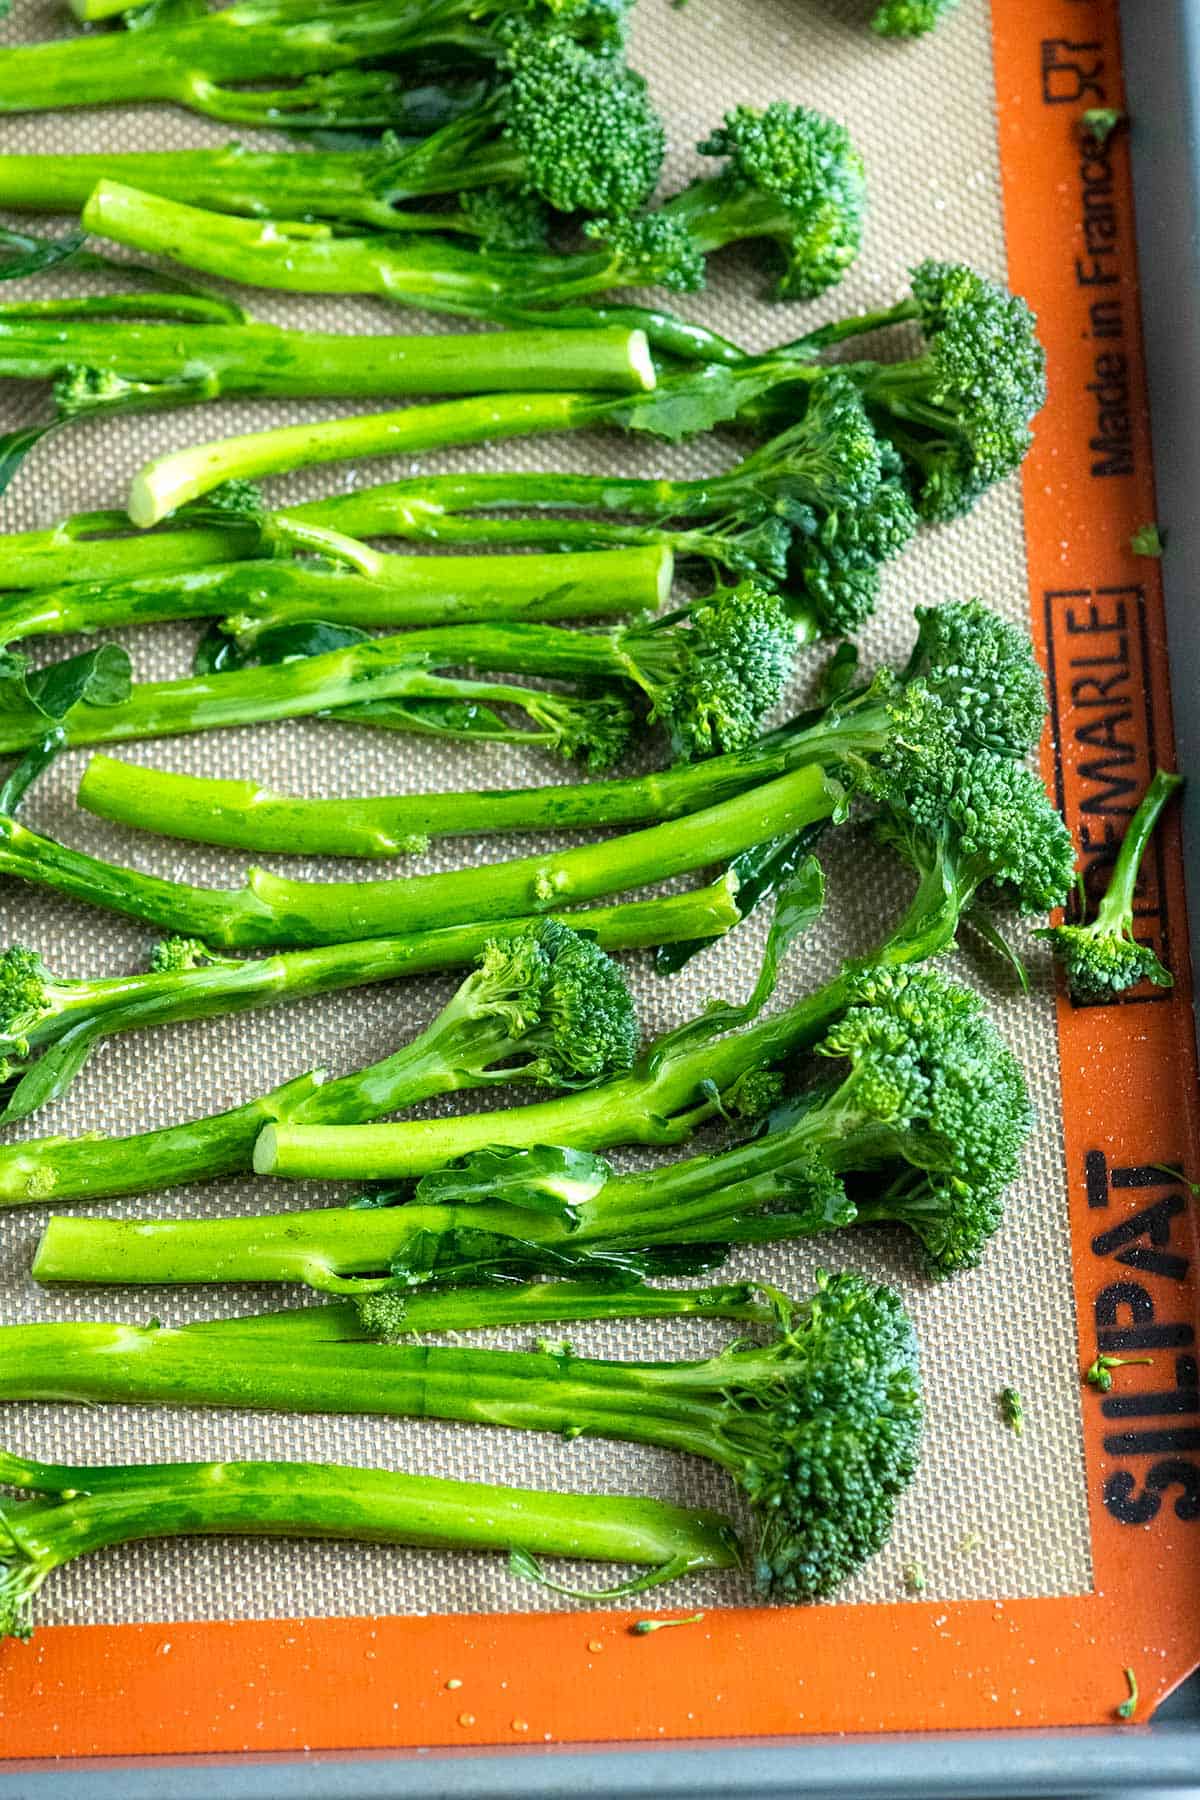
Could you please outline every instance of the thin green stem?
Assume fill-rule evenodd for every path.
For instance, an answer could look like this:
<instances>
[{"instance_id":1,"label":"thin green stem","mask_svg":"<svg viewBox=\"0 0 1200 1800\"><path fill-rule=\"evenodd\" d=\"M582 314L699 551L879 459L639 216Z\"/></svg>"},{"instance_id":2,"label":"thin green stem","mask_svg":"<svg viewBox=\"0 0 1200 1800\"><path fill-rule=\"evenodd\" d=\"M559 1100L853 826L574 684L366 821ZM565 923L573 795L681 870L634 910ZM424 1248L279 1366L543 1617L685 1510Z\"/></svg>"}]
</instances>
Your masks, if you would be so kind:
<instances>
[{"instance_id":1,"label":"thin green stem","mask_svg":"<svg viewBox=\"0 0 1200 1800\"><path fill-rule=\"evenodd\" d=\"M182 506L230 479L253 480L327 462L382 455L402 455L521 436L571 431L602 423L612 416L612 404L591 393L510 393L285 427L218 440L161 456L139 469L131 484L127 511L135 526L152 526Z\"/></svg>"},{"instance_id":2,"label":"thin green stem","mask_svg":"<svg viewBox=\"0 0 1200 1800\"><path fill-rule=\"evenodd\" d=\"M452 665L557 675L576 681L621 680L629 666L616 641L601 633L588 634L549 626L482 622L357 642L337 649L276 664L134 685L122 706L102 706L80 701L64 722L65 742L71 746L131 741L332 712L370 721L364 707L386 700L456 699L523 708L536 727L554 698L515 684L452 680L430 671ZM0 754L24 751L45 736L45 716L31 710L0 717ZM464 736L488 735L469 719L463 726ZM409 729L421 728L409 715L398 715L395 722Z\"/></svg>"},{"instance_id":3,"label":"thin green stem","mask_svg":"<svg viewBox=\"0 0 1200 1800\"><path fill-rule=\"evenodd\" d=\"M1113 865L1108 887L1098 906L1095 925L1098 934L1123 931L1132 914L1140 870L1145 853L1164 808L1183 785L1183 777L1158 769L1130 822Z\"/></svg>"},{"instance_id":4,"label":"thin green stem","mask_svg":"<svg viewBox=\"0 0 1200 1800\"><path fill-rule=\"evenodd\" d=\"M259 853L377 857L403 855L425 837L637 824L672 819L728 799L749 787L821 759L814 744L801 735L766 740L745 750L643 776L527 788L327 799L280 795L255 782L184 775L97 755L90 759L78 790L77 804L96 815L137 829Z\"/></svg>"},{"instance_id":5,"label":"thin green stem","mask_svg":"<svg viewBox=\"0 0 1200 1800\"><path fill-rule=\"evenodd\" d=\"M243 962L225 960L197 968L112 978L56 987L56 1008L27 1035L33 1053L57 1041L67 1031L84 1021L93 1037L289 1003L306 997L467 966L474 962L489 942L523 933L537 921L535 916L480 923L468 923L396 937L383 937L296 951ZM556 915L565 923L593 935L601 948L614 953L721 935L739 921L735 882L727 877L712 885L685 893Z\"/></svg>"}]
</instances>

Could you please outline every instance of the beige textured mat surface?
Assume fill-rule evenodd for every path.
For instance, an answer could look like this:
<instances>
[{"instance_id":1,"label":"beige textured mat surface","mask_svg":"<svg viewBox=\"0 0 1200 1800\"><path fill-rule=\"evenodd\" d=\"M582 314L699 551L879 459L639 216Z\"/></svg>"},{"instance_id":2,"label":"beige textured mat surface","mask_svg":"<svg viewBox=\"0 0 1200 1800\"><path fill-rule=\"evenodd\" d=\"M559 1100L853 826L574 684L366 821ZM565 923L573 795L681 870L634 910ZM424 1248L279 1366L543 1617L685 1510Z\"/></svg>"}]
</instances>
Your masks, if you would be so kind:
<instances>
[{"instance_id":1,"label":"beige textured mat surface","mask_svg":"<svg viewBox=\"0 0 1200 1800\"><path fill-rule=\"evenodd\" d=\"M930 1597L1034 1596L1086 1590L1090 1577L1067 1244L1054 1017L1046 958L1032 950L1033 999L1019 999L988 965L962 965L991 994L1000 1026L1026 1063L1040 1118L1006 1227L981 1270L939 1289L921 1280L901 1238L863 1233L823 1245L756 1250L729 1266L802 1291L816 1266L855 1265L903 1286L923 1339L930 1422L923 1473L900 1507L893 1544L844 1593L847 1602L897 1599L906 1561L924 1562ZM847 282L817 307L778 309L760 301L754 271L731 259L692 312L746 342L764 346L835 313L886 301L903 289L905 265L927 255L963 257L1002 278L1005 266L985 2L969 0L933 41L908 47L878 45L864 30L863 0L693 0L682 14L660 0L641 0L631 58L649 77L672 133L671 185L697 165L688 147L734 101L803 100L844 117L866 155L873 203L865 253ZM0 1433L15 1450L65 1461L234 1456L325 1458L566 1488L649 1492L728 1506L728 1484L707 1466L631 1448L390 1421L32 1406L8 1409ZM62 1572L43 1603L45 1622L529 1609L567 1605L507 1576L499 1558L446 1557L377 1548L222 1541L127 1548ZM107 1043L61 1105L31 1121L30 1132L129 1132L227 1106L320 1061L340 1072L377 1057L428 1019L452 984L428 980ZM501 750L449 751L395 736L314 723L251 729L123 751L165 767L256 777L285 790L330 794L557 780L562 769ZM4 530L48 523L69 509L118 503L128 476L150 452L228 431L349 410L351 406L231 404L70 430L37 450L0 506ZM904 651L914 603L977 593L1019 620L1027 605L1019 491L1012 483L955 526L927 534L888 578L884 607L863 641L868 658ZM26 1273L42 1212L0 1213L0 1316L180 1320L272 1304L266 1290L39 1293ZM729 447L667 448L610 437L518 444L414 464L384 462L307 476L275 491L307 495L425 467L542 467L672 473L719 465ZM134 925L8 885L0 891L0 938L33 944L64 974L114 973L141 965L150 937ZM29 802L29 821L74 843L160 873L219 883L238 880L239 858L112 830L73 808L82 755L65 758ZM816 981L903 900L903 881L874 855L864 881L851 833L830 850L830 917L790 960L782 999ZM179 111L151 109L0 122L0 150L140 148L219 141L227 134ZM628 961L648 1034L689 1015L709 993L740 994L751 984L763 926L755 919L666 984L638 957ZM339 1196L241 1182L110 1204L123 1215L263 1210ZM262 316L329 328L419 329L419 319L362 301L294 302L244 295ZM576 1345L610 1354L687 1354L719 1340L712 1327L575 1327ZM185 672L194 631L175 628L129 635L141 677ZM672 1587L670 1604L742 1603L744 1586L730 1577ZM46 36L59 27L53 8L17 2L6 41ZM420 868L513 853L513 841L437 845ZM1021 1387L1029 1423L1020 1443L998 1421L995 1394L1008 1380ZM0 394L0 425L31 415L34 389Z\"/></svg>"}]
</instances>

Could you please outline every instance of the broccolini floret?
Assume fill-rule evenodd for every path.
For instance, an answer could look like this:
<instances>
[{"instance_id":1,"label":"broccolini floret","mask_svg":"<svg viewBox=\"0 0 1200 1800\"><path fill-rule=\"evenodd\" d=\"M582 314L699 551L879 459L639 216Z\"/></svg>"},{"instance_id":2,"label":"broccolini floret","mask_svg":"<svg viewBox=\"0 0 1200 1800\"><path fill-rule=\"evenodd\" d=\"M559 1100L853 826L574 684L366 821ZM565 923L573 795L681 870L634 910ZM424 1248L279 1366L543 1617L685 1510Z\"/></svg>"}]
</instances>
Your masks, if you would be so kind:
<instances>
[{"instance_id":1,"label":"broccolini floret","mask_svg":"<svg viewBox=\"0 0 1200 1800\"><path fill-rule=\"evenodd\" d=\"M789 1073L804 1083L762 1134L724 1151L617 1177L588 1152L541 1145L520 1149L489 1148L423 1178L403 1203L367 1213L356 1207L220 1221L50 1219L37 1254L34 1272L40 1281L300 1280L328 1292L363 1294L409 1289L430 1281L458 1283L562 1273L585 1279L658 1269L671 1256L706 1267L731 1244L812 1237L856 1225L903 1225L919 1239L929 1273L941 1277L974 1267L1002 1220L1004 1196L1016 1175L1032 1117L1021 1067L995 1030L976 995L931 972L876 965L846 978L847 1005L812 1049L818 1065L794 1059ZM824 1072L825 1061L846 1065L832 1080Z\"/></svg>"},{"instance_id":2,"label":"broccolini floret","mask_svg":"<svg viewBox=\"0 0 1200 1800\"><path fill-rule=\"evenodd\" d=\"M608 242L619 275L607 285L660 285L679 293L704 286L706 257L733 243L750 240L768 243L782 265L776 292L783 299L812 299L840 280L857 256L861 242L865 204L865 178L862 160L844 126L811 109L778 101L761 110L743 104L726 114L723 124L697 146L704 155L728 159L720 173L697 180L643 219L597 220L588 227L590 235Z\"/></svg>"},{"instance_id":3,"label":"broccolini floret","mask_svg":"<svg viewBox=\"0 0 1200 1800\"><path fill-rule=\"evenodd\" d=\"M1164 807L1182 785L1182 777L1161 770L1156 773L1132 818L1112 868L1109 883L1091 922L1065 923L1041 931L1063 966L1071 998L1082 1004L1104 1004L1144 980L1165 988L1174 984L1171 972L1164 967L1152 947L1135 936L1135 909L1138 880L1145 853Z\"/></svg>"},{"instance_id":4,"label":"broccolini floret","mask_svg":"<svg viewBox=\"0 0 1200 1800\"><path fill-rule=\"evenodd\" d=\"M987 489L1020 467L1031 442L1030 422L1045 401L1045 354L1035 332L1036 320L1025 302L965 265L927 262L912 273L913 311L925 334L925 352L910 362L875 366L863 377L865 397L879 428L889 435L909 467L917 509L926 520L948 520L968 511Z\"/></svg>"},{"instance_id":5,"label":"broccolini floret","mask_svg":"<svg viewBox=\"0 0 1200 1800\"><path fill-rule=\"evenodd\" d=\"M884 0L873 17L872 29L881 36L896 38L912 38L925 35L944 19L958 5L958 0Z\"/></svg>"},{"instance_id":6,"label":"broccolini floret","mask_svg":"<svg viewBox=\"0 0 1200 1800\"><path fill-rule=\"evenodd\" d=\"M635 1010L620 970L592 940L553 919L543 919L524 933L498 937L485 948L478 965L427 1029L382 1060L332 1081L320 1070L307 1072L229 1111L125 1138L36 1138L0 1151L0 1204L137 1192L234 1173L248 1168L256 1135L267 1121L285 1116L326 1121L375 1118L440 1094L501 1084L581 1090L631 1065L639 1042Z\"/></svg>"}]
</instances>

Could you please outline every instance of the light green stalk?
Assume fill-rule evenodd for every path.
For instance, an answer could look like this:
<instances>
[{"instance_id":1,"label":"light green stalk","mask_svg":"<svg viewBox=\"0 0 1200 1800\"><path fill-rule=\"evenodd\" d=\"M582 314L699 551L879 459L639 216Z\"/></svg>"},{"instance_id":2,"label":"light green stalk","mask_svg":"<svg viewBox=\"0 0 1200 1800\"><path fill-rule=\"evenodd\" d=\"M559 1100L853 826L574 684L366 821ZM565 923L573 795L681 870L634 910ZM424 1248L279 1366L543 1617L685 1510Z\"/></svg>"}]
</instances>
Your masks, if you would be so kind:
<instances>
[{"instance_id":1,"label":"light green stalk","mask_svg":"<svg viewBox=\"0 0 1200 1800\"><path fill-rule=\"evenodd\" d=\"M733 1527L717 1514L636 1497L559 1494L332 1464L250 1462L90 1468L46 1466L0 1451L0 1482L58 1497L54 1502L0 1503L0 1631L26 1638L32 1633L32 1600L52 1570L80 1557L124 1542L185 1536L312 1537L430 1548L547 1555L648 1566L649 1573L614 1590L628 1595L696 1570L737 1566L740 1559Z\"/></svg>"},{"instance_id":2,"label":"light green stalk","mask_svg":"<svg viewBox=\"0 0 1200 1800\"><path fill-rule=\"evenodd\" d=\"M231 633L249 639L276 625L315 620L364 628L471 623L510 619L546 621L658 609L670 594L674 562L669 548L653 545L603 550L521 555L441 556L387 555L353 544L357 568L332 562L273 560L216 563L123 580L103 577L0 597L0 642L14 642L33 635L108 631L121 626L200 618L220 618Z\"/></svg>"},{"instance_id":3,"label":"light green stalk","mask_svg":"<svg viewBox=\"0 0 1200 1800\"><path fill-rule=\"evenodd\" d=\"M564 910L568 906L725 862L755 844L798 831L835 813L844 802L844 791L819 769L804 768L682 818L602 842L520 858L480 868L356 883L301 882L252 869L242 889L210 889L167 880L108 863L34 833L14 819L0 817L0 872L147 922L163 930L227 947L328 944Z\"/></svg>"}]
</instances>

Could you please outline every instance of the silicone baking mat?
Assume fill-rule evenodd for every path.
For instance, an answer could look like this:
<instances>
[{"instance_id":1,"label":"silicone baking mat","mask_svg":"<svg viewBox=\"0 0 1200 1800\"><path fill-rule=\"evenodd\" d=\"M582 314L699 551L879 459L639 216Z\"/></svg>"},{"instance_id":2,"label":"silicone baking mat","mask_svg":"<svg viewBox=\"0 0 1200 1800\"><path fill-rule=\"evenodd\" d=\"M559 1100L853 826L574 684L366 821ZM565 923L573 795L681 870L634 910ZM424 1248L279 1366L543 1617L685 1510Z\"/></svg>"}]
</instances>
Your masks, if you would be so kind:
<instances>
[{"instance_id":1,"label":"silicone baking mat","mask_svg":"<svg viewBox=\"0 0 1200 1800\"><path fill-rule=\"evenodd\" d=\"M817 1266L857 1266L901 1286L921 1333L930 1420L922 1472L899 1509L893 1543L828 1607L755 1609L734 1576L683 1583L645 1605L704 1609L704 1622L667 1640L628 1638L626 1610L580 1611L509 1576L500 1559L309 1543L181 1542L119 1549L61 1572L47 1588L33 1645L0 1648L0 1755L581 1740L1104 1720L1124 1695L1123 1666L1136 1667L1147 1710L1196 1661L1197 1576L1186 1529L1200 1505L1197 1375L1190 1356L1194 1222L1185 1192L1155 1165L1194 1168L1194 1064L1178 844L1167 826L1146 896L1146 916L1179 980L1173 997L1138 991L1119 1007L1076 1010L1057 998L1046 954L1028 939L1029 998L988 961L959 958L1027 1067L1039 1120L1003 1232L981 1269L944 1287L925 1282L899 1237L861 1232L815 1246L756 1249L728 1266L803 1292ZM905 654L914 603L975 593L1035 630L1053 683L1053 730L1045 765L1077 838L1096 854L1122 829L1156 756L1169 759L1171 733L1157 568L1126 549L1133 527L1153 517L1124 135L1099 154L1077 132L1084 106L1121 103L1115 7L1086 0L967 0L933 38L906 46L876 42L856 0L640 0L631 47L671 128L668 189L698 168L690 145L735 101L802 100L845 119L867 158L872 207L864 256L839 289L812 308L768 304L752 264L729 257L690 311L747 344L767 345L834 314L892 300L921 256L964 258L1026 293L1042 317L1052 391L1026 471L955 526L928 532L887 577L884 603L862 642L868 661ZM728 1484L706 1465L628 1447L384 1420L29 1406L7 1410L0 1431L14 1450L68 1461L257 1456L327 1459L566 1488L645 1492L730 1507ZM126 1133L224 1107L317 1063L350 1070L421 1027L453 985L425 980L109 1042L61 1104L25 1129ZM257 777L284 791L330 794L553 781L564 771L507 749L452 750L333 724L293 723L129 749L157 766ZM119 504L132 471L155 450L257 425L354 410L347 404L246 402L81 427L44 443L0 503L3 529L47 524L71 509ZM721 466L734 446L714 441L675 449L596 436L310 473L272 491L306 496L428 468L548 467L669 473ZM42 1214L0 1214L1 1316L181 1320L278 1304L279 1290L40 1293L26 1273ZM780 1000L817 982L903 902L904 881L845 833L830 841L827 917L788 961ZM0 892L0 934L34 945L63 973L116 973L140 965L150 941L136 926L11 886ZM64 758L29 799L31 822L80 845L160 873L222 884L239 879L237 857L120 832L75 810L82 755ZM0 146L13 151L161 147L222 141L223 132L173 109L147 108L3 121ZM669 983L628 959L647 1034L688 1017L711 993L742 994L752 983L764 926L752 919ZM336 1191L235 1182L109 1204L123 1216L247 1211L342 1198ZM421 319L357 300L298 301L241 294L259 316L332 329L420 329ZM702 1354L721 1334L701 1325L574 1327L577 1348L614 1355ZM1142 1409L1116 1422L1078 1376L1098 1347L1127 1348L1140 1334L1159 1354L1121 1384ZM195 632L163 628L127 636L141 677L184 672ZM439 845L416 868L513 854L515 840ZM55 8L17 4L6 42L62 30ZM1000 1422L995 1396L1010 1381L1023 1392L1028 1424L1019 1441ZM36 395L16 385L0 399L5 425L29 416ZM926 1594L906 1596L902 1570L922 1563Z\"/></svg>"}]
</instances>

